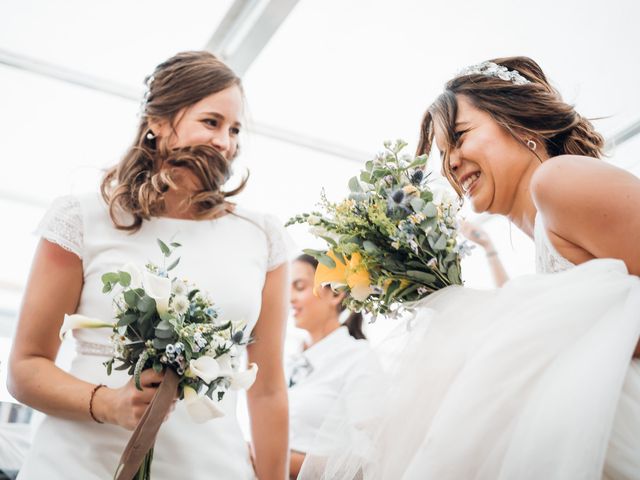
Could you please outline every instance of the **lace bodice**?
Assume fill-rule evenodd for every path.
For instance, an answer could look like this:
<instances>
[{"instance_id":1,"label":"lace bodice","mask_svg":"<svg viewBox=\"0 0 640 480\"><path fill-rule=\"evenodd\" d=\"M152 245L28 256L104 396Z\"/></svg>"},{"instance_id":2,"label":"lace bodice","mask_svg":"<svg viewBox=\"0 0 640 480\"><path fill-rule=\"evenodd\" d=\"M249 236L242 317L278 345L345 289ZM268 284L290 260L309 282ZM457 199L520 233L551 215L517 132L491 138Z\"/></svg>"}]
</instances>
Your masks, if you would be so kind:
<instances>
[{"instance_id":1,"label":"lace bodice","mask_svg":"<svg viewBox=\"0 0 640 480\"><path fill-rule=\"evenodd\" d=\"M550 273L563 271L573 267L575 265L559 254L553 246L550 241L545 230L544 221L539 213L535 217L534 233L534 237L536 252L536 270L540 273Z\"/></svg>"}]
</instances>

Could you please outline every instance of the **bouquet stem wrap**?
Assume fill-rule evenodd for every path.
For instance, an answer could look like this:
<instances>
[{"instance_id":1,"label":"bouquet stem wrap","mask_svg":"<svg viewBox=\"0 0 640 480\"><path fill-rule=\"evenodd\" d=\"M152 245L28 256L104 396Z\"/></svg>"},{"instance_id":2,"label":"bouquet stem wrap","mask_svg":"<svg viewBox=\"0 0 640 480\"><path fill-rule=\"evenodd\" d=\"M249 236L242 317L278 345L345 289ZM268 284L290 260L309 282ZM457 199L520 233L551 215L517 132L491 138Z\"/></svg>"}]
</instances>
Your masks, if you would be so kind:
<instances>
[{"instance_id":1,"label":"bouquet stem wrap","mask_svg":"<svg viewBox=\"0 0 640 480\"><path fill-rule=\"evenodd\" d=\"M176 395L180 378L174 370L168 368L165 372L164 378L152 400L139 422L124 450L116 473L115 480L132 480L137 473L146 455L153 447L159 429L170 409Z\"/></svg>"}]
</instances>

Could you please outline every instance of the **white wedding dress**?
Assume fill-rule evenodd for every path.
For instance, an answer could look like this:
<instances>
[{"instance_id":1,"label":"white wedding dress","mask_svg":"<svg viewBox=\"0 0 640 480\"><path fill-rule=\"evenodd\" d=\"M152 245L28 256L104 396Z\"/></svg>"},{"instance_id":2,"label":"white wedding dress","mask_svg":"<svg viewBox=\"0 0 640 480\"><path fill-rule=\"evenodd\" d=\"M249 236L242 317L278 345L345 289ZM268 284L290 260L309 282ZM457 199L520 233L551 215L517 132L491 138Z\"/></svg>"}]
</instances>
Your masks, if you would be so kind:
<instances>
[{"instance_id":1,"label":"white wedding dress","mask_svg":"<svg viewBox=\"0 0 640 480\"><path fill-rule=\"evenodd\" d=\"M39 233L45 238L75 253L83 260L84 284L77 312L86 316L108 320L113 318L111 295L102 294L101 275L130 262L143 267L149 260L162 265L162 256L155 239L180 242L183 246L175 252L182 260L172 273L195 283L210 294L226 319L248 321L248 332L255 326L261 307L261 297L266 273L288 260L284 231L275 218L236 208L235 214L205 221L156 218L144 222L140 230L133 234L117 230L113 227L105 204L99 196L94 194L78 197L64 197L56 201L41 223ZM247 446L236 418L236 394L230 390L222 402L227 415L200 425L191 421L182 403L178 402L168 420L161 426L155 446L151 475L154 480L199 479L254 479ZM48 416L37 431L30 451L19 476L20 480L94 480L112 479L121 454L132 432L118 426L87 421L74 421ZM69 373L85 381L119 387L129 380L127 373L115 371L109 377L102 363L108 358L110 329L74 330L78 350Z\"/></svg>"},{"instance_id":2,"label":"white wedding dress","mask_svg":"<svg viewBox=\"0 0 640 480\"><path fill-rule=\"evenodd\" d=\"M640 278L628 275L625 265L620 260L598 259L575 266L558 254L549 241L539 215L534 229L539 273L510 280L501 290L481 291L459 287L446 288L421 302L410 324L381 344L380 359L386 366L386 375L369 384L368 389L348 392L326 419L299 477L303 479L511 480L640 479L640 363L631 357L640 334Z\"/></svg>"}]
</instances>

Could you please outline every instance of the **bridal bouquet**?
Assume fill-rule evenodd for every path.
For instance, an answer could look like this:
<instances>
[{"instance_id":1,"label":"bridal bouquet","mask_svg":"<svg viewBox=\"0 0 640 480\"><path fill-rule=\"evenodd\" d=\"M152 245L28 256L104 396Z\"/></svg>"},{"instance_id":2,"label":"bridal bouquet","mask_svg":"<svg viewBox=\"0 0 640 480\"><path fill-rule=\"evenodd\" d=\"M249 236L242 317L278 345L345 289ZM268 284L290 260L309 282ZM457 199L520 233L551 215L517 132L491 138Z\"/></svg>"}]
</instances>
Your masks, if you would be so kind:
<instances>
[{"instance_id":1,"label":"bridal bouquet","mask_svg":"<svg viewBox=\"0 0 640 480\"><path fill-rule=\"evenodd\" d=\"M406 143L398 139L395 143L385 142L385 150L367 163L359 176L349 179L349 198L337 203L331 203L323 193L320 205L323 210L294 216L286 225L305 223L311 226L311 232L328 243L328 250L304 250L319 261L315 279L315 288L329 284L335 290L348 291L346 306L353 311L364 311L376 315L397 315L413 303L446 286L462 283L460 276L460 258L467 248L465 243L458 243L456 217L459 207L458 198L433 192L429 187L429 180L424 172L427 156L412 157L401 153Z\"/></svg>"},{"instance_id":2,"label":"bridal bouquet","mask_svg":"<svg viewBox=\"0 0 640 480\"><path fill-rule=\"evenodd\" d=\"M245 345L250 341L245 322L221 320L219 312L210 296L191 283L178 278L170 278L169 274L179 263L179 257L167 267L166 263L180 244L173 242L168 245L158 240L164 258L163 267L148 262L142 270L131 264L124 265L120 270L102 275L103 293L117 292L113 300L116 323L108 323L78 315L67 316L61 330L61 338L67 331L77 328L96 328L108 326L112 328L113 357L106 362L107 373L111 374L112 369L125 370L133 376L136 387L141 390L140 377L143 370L151 368L158 372L166 370L163 383L137 428L121 460L121 466L137 472L136 480L150 479L150 469L155 435L176 394L185 401L187 410L194 421L201 422L224 415L219 403L229 389L248 389L256 379L257 365L251 364L247 370L239 370L238 346ZM162 406L154 415L154 405L163 396ZM117 478L132 478L128 473L122 473L120 467ZM137 444L141 442L149 444L146 450ZM138 454L134 450L144 450L144 459Z\"/></svg>"}]
</instances>

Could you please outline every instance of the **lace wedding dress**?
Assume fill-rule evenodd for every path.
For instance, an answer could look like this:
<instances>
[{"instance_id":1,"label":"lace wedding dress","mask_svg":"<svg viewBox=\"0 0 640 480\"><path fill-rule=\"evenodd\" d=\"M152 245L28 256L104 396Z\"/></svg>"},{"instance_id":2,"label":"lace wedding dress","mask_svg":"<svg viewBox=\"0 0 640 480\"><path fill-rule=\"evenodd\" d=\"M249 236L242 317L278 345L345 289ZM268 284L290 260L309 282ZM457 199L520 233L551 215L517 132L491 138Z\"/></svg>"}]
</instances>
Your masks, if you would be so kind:
<instances>
[{"instance_id":1,"label":"lace wedding dress","mask_svg":"<svg viewBox=\"0 0 640 480\"><path fill-rule=\"evenodd\" d=\"M222 313L222 318L247 321L249 332L254 326L260 313L262 292L266 273L288 260L283 229L275 218L237 208L235 213L214 220L196 221L165 218L154 218L144 222L140 230L132 234L113 228L104 202L96 194L79 197L63 197L55 202L41 223L39 230L42 237L78 255L83 263L84 284L77 312L86 316L108 320L113 318L111 295L102 294L101 275L129 262L142 266L148 261L162 261L156 239L179 242L183 246L175 253L182 258L175 274L197 284L210 293ZM161 427L156 441L151 475L154 480L199 479L254 479L247 446L236 418L236 394L230 390L222 402L227 415L200 425L191 421L183 404L179 402L167 421ZM19 477L23 480L111 479L131 432L118 426L87 421L74 421L48 416L41 424ZM85 381L118 387L130 380L126 372L114 371L109 377L103 364L110 354L108 329L75 330L77 352L69 373Z\"/></svg>"},{"instance_id":2,"label":"lace wedding dress","mask_svg":"<svg viewBox=\"0 0 640 480\"><path fill-rule=\"evenodd\" d=\"M326 419L299 477L303 479L369 479L507 480L640 479L640 364L631 358L640 334L640 279L628 274L623 261L599 259L575 266L556 252L547 237L540 215L535 227L538 274L513 279L500 289L485 292L456 286L445 289L422 301L408 327L381 344L380 359L386 366L386 374L362 389L346 393Z\"/></svg>"}]
</instances>

